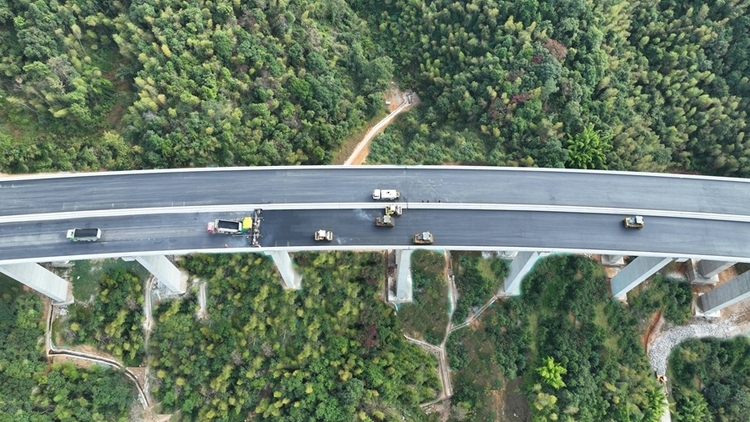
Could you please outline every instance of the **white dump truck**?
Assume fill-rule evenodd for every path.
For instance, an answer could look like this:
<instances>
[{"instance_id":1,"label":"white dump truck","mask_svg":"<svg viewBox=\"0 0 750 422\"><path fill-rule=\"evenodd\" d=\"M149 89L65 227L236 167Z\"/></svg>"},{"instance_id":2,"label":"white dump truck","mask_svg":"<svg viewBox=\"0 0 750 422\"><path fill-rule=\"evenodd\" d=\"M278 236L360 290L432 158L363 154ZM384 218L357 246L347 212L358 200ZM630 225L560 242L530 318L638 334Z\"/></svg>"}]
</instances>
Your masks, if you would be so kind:
<instances>
[{"instance_id":1,"label":"white dump truck","mask_svg":"<svg viewBox=\"0 0 750 422\"><path fill-rule=\"evenodd\" d=\"M76 228L68 230L66 235L67 239L75 242L80 241L98 241L101 237L101 230L97 228Z\"/></svg>"},{"instance_id":2,"label":"white dump truck","mask_svg":"<svg viewBox=\"0 0 750 422\"><path fill-rule=\"evenodd\" d=\"M397 190L385 189L376 189L373 191L372 198L375 200L396 200L400 198L400 194Z\"/></svg>"},{"instance_id":3,"label":"white dump truck","mask_svg":"<svg viewBox=\"0 0 750 422\"><path fill-rule=\"evenodd\" d=\"M252 217L245 217L242 221L232 220L228 220L218 219L207 223L207 232L213 234L226 234L239 235L249 233L253 228L253 224Z\"/></svg>"}]
</instances>

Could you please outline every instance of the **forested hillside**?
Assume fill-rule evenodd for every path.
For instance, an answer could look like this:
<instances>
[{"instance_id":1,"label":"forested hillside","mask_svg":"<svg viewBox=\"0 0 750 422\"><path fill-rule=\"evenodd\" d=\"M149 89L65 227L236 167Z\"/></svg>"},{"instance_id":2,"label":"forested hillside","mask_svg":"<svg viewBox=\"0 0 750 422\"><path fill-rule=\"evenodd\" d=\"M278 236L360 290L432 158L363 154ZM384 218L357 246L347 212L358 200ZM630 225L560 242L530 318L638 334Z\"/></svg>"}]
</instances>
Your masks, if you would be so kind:
<instances>
[{"instance_id":1,"label":"forested hillside","mask_svg":"<svg viewBox=\"0 0 750 422\"><path fill-rule=\"evenodd\" d=\"M433 164L450 161L479 164L622 169L648 171L685 170L732 176L750 176L745 136L750 108L749 53L750 2L743 0L715 1L635 1L615 0L588 2L576 0L554 1L533 0L515 1L477 0L466 2L439 0L433 2L354 0L355 9L370 22L375 40L388 48L404 84L413 87L425 100L420 114L383 134L373 147L369 162L420 162Z\"/></svg>"},{"instance_id":2,"label":"forested hillside","mask_svg":"<svg viewBox=\"0 0 750 422\"><path fill-rule=\"evenodd\" d=\"M250 254L192 256L186 259L186 268L208 282L208 318L196 321L194 297L161 304L155 314L159 322L150 342L151 368L156 375L151 390L167 412L181 413L183 420L262 421L407 421L426 420L418 405L434 399L440 387L436 359L404 339L392 309L376 299L383 292L378 288L383 269L381 254L342 252L338 253L303 253L295 255L295 262L303 269L304 287L302 291L285 290L278 284L278 276L271 260Z\"/></svg>"},{"instance_id":3,"label":"forested hillside","mask_svg":"<svg viewBox=\"0 0 750 422\"><path fill-rule=\"evenodd\" d=\"M367 35L368 28L344 3L301 0L237 1L77 1L0 1L0 115L2 122L0 129L0 171L19 172L201 166L308 164L328 163L343 138L383 105L381 92L392 76L391 59L376 52Z\"/></svg>"},{"instance_id":4,"label":"forested hillside","mask_svg":"<svg viewBox=\"0 0 750 422\"><path fill-rule=\"evenodd\" d=\"M135 396L135 390L122 373L94 366L88 369L77 368L71 363L48 363L44 353L44 314L40 298L35 294L23 291L20 284L1 276L0 281L0 422L37 421L126 421Z\"/></svg>"},{"instance_id":5,"label":"forested hillside","mask_svg":"<svg viewBox=\"0 0 750 422\"><path fill-rule=\"evenodd\" d=\"M688 1L474 0L468 3L439 0L430 2L362 0L320 2L316 0L198 1L34 1L0 1L0 141L0 171L13 172L231 165L328 164L343 138L383 106L380 92L394 75L406 87L414 89L424 101L417 111L381 136L373 147L370 162L443 163L620 169L648 171L690 171L742 177L750 175L745 139L750 105L750 0Z\"/></svg>"}]
</instances>

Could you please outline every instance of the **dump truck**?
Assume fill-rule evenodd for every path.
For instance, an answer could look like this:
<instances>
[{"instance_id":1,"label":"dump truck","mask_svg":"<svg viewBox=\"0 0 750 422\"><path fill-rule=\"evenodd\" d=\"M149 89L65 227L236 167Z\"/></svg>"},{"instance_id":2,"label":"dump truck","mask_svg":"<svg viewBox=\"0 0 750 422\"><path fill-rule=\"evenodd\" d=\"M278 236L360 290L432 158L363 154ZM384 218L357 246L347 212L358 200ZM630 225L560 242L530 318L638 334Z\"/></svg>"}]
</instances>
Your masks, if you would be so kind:
<instances>
[{"instance_id":1,"label":"dump truck","mask_svg":"<svg viewBox=\"0 0 750 422\"><path fill-rule=\"evenodd\" d=\"M385 189L376 189L373 191L372 198L375 200L396 200L400 198L400 194L397 190Z\"/></svg>"},{"instance_id":2,"label":"dump truck","mask_svg":"<svg viewBox=\"0 0 750 422\"><path fill-rule=\"evenodd\" d=\"M314 235L315 242L316 241L320 241L324 240L329 241L329 242L333 240L334 235L332 231L323 229L319 229L321 230L316 231Z\"/></svg>"},{"instance_id":3,"label":"dump truck","mask_svg":"<svg viewBox=\"0 0 750 422\"><path fill-rule=\"evenodd\" d=\"M75 228L67 231L66 235L67 239L75 242L80 241L98 241L101 237L101 230L97 228Z\"/></svg>"},{"instance_id":4,"label":"dump truck","mask_svg":"<svg viewBox=\"0 0 750 422\"><path fill-rule=\"evenodd\" d=\"M222 234L241 235L253 231L253 222L252 217L246 217L242 220L229 220L217 219L207 223L207 232L214 234Z\"/></svg>"},{"instance_id":5,"label":"dump truck","mask_svg":"<svg viewBox=\"0 0 750 422\"><path fill-rule=\"evenodd\" d=\"M631 228L640 229L644 227L644 220L642 216L637 215L635 216L630 216L625 218L624 221L624 226L627 228Z\"/></svg>"},{"instance_id":6,"label":"dump truck","mask_svg":"<svg viewBox=\"0 0 750 422\"><path fill-rule=\"evenodd\" d=\"M389 215L388 216L392 215L401 216L402 214L402 205L390 204L385 207L385 215Z\"/></svg>"},{"instance_id":7,"label":"dump truck","mask_svg":"<svg viewBox=\"0 0 750 422\"><path fill-rule=\"evenodd\" d=\"M418 233L413 236L413 243L416 244L432 244L434 241L434 236L429 232L421 232L423 233Z\"/></svg>"},{"instance_id":8,"label":"dump truck","mask_svg":"<svg viewBox=\"0 0 750 422\"><path fill-rule=\"evenodd\" d=\"M389 215L385 215L383 216L377 216L375 220L375 225L379 227L394 227L395 223L394 218Z\"/></svg>"}]
</instances>

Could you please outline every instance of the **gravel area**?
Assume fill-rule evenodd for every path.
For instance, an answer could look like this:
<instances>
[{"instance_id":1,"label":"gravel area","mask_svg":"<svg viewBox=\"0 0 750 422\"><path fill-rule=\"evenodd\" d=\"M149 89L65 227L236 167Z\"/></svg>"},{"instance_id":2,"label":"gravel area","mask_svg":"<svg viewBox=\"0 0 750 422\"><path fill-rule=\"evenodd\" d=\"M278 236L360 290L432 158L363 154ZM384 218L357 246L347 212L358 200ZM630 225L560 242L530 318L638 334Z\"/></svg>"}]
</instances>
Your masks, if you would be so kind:
<instances>
[{"instance_id":1,"label":"gravel area","mask_svg":"<svg viewBox=\"0 0 750 422\"><path fill-rule=\"evenodd\" d=\"M697 322L682 326L672 327L661 333L648 345L648 357L651 365L654 371L659 374L666 374L667 366L667 361L673 347L690 338L704 338L708 337L723 338L728 338L744 334L750 332L750 327L746 324L739 325L731 318L715 323L702 322Z\"/></svg>"}]
</instances>

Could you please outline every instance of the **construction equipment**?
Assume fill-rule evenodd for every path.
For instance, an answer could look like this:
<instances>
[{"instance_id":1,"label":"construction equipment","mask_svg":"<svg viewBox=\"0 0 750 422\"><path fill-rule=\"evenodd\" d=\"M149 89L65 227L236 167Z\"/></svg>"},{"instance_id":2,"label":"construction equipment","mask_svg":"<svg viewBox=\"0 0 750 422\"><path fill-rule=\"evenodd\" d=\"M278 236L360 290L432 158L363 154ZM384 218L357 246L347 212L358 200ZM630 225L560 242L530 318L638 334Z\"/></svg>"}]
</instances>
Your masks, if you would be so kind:
<instances>
[{"instance_id":1,"label":"construction equipment","mask_svg":"<svg viewBox=\"0 0 750 422\"><path fill-rule=\"evenodd\" d=\"M637 215L635 216L630 216L625 218L624 220L624 224L626 228L631 228L640 229L644 227L644 220L642 216Z\"/></svg>"},{"instance_id":2,"label":"construction equipment","mask_svg":"<svg viewBox=\"0 0 750 422\"><path fill-rule=\"evenodd\" d=\"M207 231L212 234L244 234L253 229L252 217L245 217L242 221L232 220L227 220L217 219L207 224Z\"/></svg>"},{"instance_id":3,"label":"construction equipment","mask_svg":"<svg viewBox=\"0 0 750 422\"><path fill-rule=\"evenodd\" d=\"M390 204L385 207L385 215L391 216L392 215L401 216L402 214L402 205Z\"/></svg>"},{"instance_id":4,"label":"construction equipment","mask_svg":"<svg viewBox=\"0 0 750 422\"><path fill-rule=\"evenodd\" d=\"M423 233L418 233L414 235L413 239L413 243L416 244L432 244L434 241L434 236L429 232L421 232Z\"/></svg>"},{"instance_id":5,"label":"construction equipment","mask_svg":"<svg viewBox=\"0 0 750 422\"><path fill-rule=\"evenodd\" d=\"M332 231L323 229L319 229L321 230L316 231L314 235L315 242L316 241L320 241L324 240L329 241L329 242L333 240L334 235Z\"/></svg>"},{"instance_id":6,"label":"construction equipment","mask_svg":"<svg viewBox=\"0 0 750 422\"><path fill-rule=\"evenodd\" d=\"M383 216L377 216L375 220L375 225L379 227L394 227L395 223L394 218L389 215L385 215Z\"/></svg>"}]
</instances>

